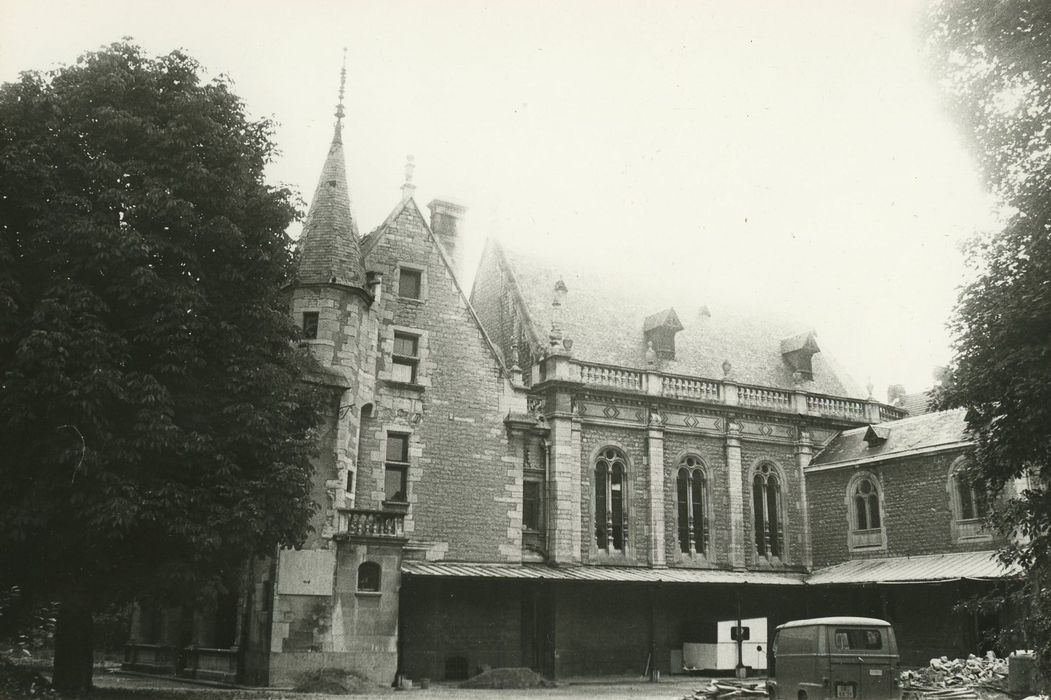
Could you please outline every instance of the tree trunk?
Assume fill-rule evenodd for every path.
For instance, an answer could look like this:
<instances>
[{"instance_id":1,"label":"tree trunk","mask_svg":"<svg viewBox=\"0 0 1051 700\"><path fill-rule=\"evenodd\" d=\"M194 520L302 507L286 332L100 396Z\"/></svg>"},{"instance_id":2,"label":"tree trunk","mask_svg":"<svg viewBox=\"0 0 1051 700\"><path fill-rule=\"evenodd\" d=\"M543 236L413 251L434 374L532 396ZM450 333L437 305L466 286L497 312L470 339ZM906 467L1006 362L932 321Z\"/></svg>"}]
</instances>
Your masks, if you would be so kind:
<instances>
[{"instance_id":1,"label":"tree trunk","mask_svg":"<svg viewBox=\"0 0 1051 700\"><path fill-rule=\"evenodd\" d=\"M61 602L56 623L54 642L53 687L56 691L64 695L86 694L92 688L93 661L93 621L91 607L82 599L71 597Z\"/></svg>"}]
</instances>

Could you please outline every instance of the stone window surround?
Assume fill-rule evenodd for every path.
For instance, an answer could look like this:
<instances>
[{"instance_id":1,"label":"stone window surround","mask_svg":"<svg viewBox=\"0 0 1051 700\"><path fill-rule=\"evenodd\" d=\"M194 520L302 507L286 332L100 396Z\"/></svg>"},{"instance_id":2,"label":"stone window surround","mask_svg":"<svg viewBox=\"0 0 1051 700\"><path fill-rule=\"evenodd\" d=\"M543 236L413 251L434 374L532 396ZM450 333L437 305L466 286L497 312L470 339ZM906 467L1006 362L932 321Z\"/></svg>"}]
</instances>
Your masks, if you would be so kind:
<instances>
[{"instance_id":1,"label":"stone window surround","mask_svg":"<svg viewBox=\"0 0 1051 700\"><path fill-rule=\"evenodd\" d=\"M384 497L383 504L385 508L406 508L409 502L410 495L409 491L410 483L409 473L412 467L411 453L412 449L412 432L398 427L388 428L383 432L383 442L380 453L384 456L383 465L384 484L383 489ZM402 470L402 482L404 486L404 500L394 500L386 498L386 476L389 466L393 466ZM405 461L389 459L388 448L390 435L401 436L405 438Z\"/></svg>"},{"instance_id":2,"label":"stone window surround","mask_svg":"<svg viewBox=\"0 0 1051 700\"><path fill-rule=\"evenodd\" d=\"M394 274L393 296L402 302L406 302L412 304L419 304L425 302L428 296L427 267L399 261L395 266ZM419 297L415 298L411 297L404 297L400 295L400 282L402 269L403 270L419 273L420 277Z\"/></svg>"},{"instance_id":3,"label":"stone window surround","mask_svg":"<svg viewBox=\"0 0 1051 700\"><path fill-rule=\"evenodd\" d=\"M789 557L788 537L789 527L785 504L788 494L787 481L783 467L777 461L764 457L754 461L748 472L749 476L747 483L747 501L751 519L751 547L757 563L775 564L787 562ZM754 510L754 484L756 475L761 473L761 469L764 465L768 465L772 474L776 477L778 483L777 508L781 534L779 542L779 555L765 554L759 554L755 545L756 525L756 514Z\"/></svg>"},{"instance_id":4,"label":"stone window surround","mask_svg":"<svg viewBox=\"0 0 1051 700\"><path fill-rule=\"evenodd\" d=\"M620 563L633 561L633 532L631 532L632 493L631 478L633 471L633 465L626 448L616 441L608 441L592 452L586 466L587 480L586 487L590 495L591 515L586 530L591 561L597 563ZM603 453L611 449L615 450L624 464L622 488L622 518L624 525L622 538L624 546L622 550L599 548L595 536L595 530L597 514L597 500L595 476L599 460Z\"/></svg>"},{"instance_id":5,"label":"stone window surround","mask_svg":"<svg viewBox=\"0 0 1051 700\"><path fill-rule=\"evenodd\" d=\"M708 560L708 554L714 550L711 525L711 476L712 472L706 460L699 455L699 450L691 449L678 456L674 463L673 482L675 491L676 541L675 551L680 561L696 561L703 562ZM702 518L707 537L697 532L695 521L694 540L691 544L693 551L689 552L683 552L679 537L680 533L678 526L679 508L678 477L683 469L688 469L695 474L699 472L702 476L703 481L702 506ZM696 480L695 476L691 481L689 488L690 492L689 501L692 510L693 490ZM702 546L706 544L709 549L705 551L694 546L699 538ZM688 466L687 461L691 458L697 461L697 466Z\"/></svg>"},{"instance_id":6,"label":"stone window surround","mask_svg":"<svg viewBox=\"0 0 1051 700\"><path fill-rule=\"evenodd\" d=\"M529 532L542 533L546 525L545 509L546 505L547 459L547 443L544 437L527 436L523 437L522 448L523 483L532 482L539 484L537 496L539 515L538 522L539 526L536 530L526 527L524 517L523 518L523 530ZM524 485L523 487L523 516L524 516ZM529 459L529 455L533 455L533 459Z\"/></svg>"},{"instance_id":7,"label":"stone window surround","mask_svg":"<svg viewBox=\"0 0 1051 700\"><path fill-rule=\"evenodd\" d=\"M317 340L320 323L320 315L319 310L305 310L300 313L302 336L303 340Z\"/></svg>"},{"instance_id":8,"label":"stone window surround","mask_svg":"<svg viewBox=\"0 0 1051 700\"><path fill-rule=\"evenodd\" d=\"M382 568L379 563L369 560L361 563L357 569L356 592L360 594L369 594L376 595L381 593L382 587ZM363 573L367 576L374 573L375 577L375 584L367 587L362 587Z\"/></svg>"},{"instance_id":9,"label":"stone window surround","mask_svg":"<svg viewBox=\"0 0 1051 700\"><path fill-rule=\"evenodd\" d=\"M427 368L427 363L429 356L429 335L427 331L412 327L396 325L389 325L383 331L381 337L381 354L387 358L386 365L379 371L378 378L383 381L402 387L419 390L431 386L430 374ZM393 374L394 337L395 333L414 336L417 340L416 373L415 382L407 383L394 379Z\"/></svg>"},{"instance_id":10,"label":"stone window surround","mask_svg":"<svg viewBox=\"0 0 1051 700\"><path fill-rule=\"evenodd\" d=\"M946 487L950 502L950 511L952 515L951 531L953 543L968 543L987 542L993 540L993 534L990 528L985 527L985 517L963 518L963 504L960 498L960 490L963 485L957 478L957 473L966 466L970 458L966 455L960 455L950 465ZM970 488L972 501L977 512L977 494L972 486Z\"/></svg>"},{"instance_id":11,"label":"stone window surround","mask_svg":"<svg viewBox=\"0 0 1051 700\"><path fill-rule=\"evenodd\" d=\"M876 474L870 471L859 471L852 476L847 485L845 493L845 500L847 515L847 542L849 551L858 553L886 551L887 543L885 509L885 493L882 483ZM857 530L857 508L855 493L861 482L866 480L869 482L875 491L877 503L880 527L866 530Z\"/></svg>"}]
</instances>

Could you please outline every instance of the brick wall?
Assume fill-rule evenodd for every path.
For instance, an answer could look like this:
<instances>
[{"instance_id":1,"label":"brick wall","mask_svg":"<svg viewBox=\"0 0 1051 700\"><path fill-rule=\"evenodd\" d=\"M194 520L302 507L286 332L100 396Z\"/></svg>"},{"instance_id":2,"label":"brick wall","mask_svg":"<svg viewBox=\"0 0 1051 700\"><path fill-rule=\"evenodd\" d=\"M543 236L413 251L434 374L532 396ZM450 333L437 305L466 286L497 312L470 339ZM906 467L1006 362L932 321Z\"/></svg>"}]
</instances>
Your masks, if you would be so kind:
<instances>
[{"instance_id":1,"label":"brick wall","mask_svg":"<svg viewBox=\"0 0 1051 700\"><path fill-rule=\"evenodd\" d=\"M516 667L524 665L522 651L522 582L501 580L463 580L417 579L408 576L403 583L402 604L402 635L403 671L410 678L445 679L446 661L452 657L466 658L468 672L472 674L483 665L494 667Z\"/></svg>"},{"instance_id":2,"label":"brick wall","mask_svg":"<svg viewBox=\"0 0 1051 700\"><path fill-rule=\"evenodd\" d=\"M383 271L384 279L379 309L380 350L375 419L365 425L369 432L357 493L357 506L376 508L381 506L385 432L390 429L410 433L409 508L405 529L412 540L436 545L448 559L508 561L520 556L521 483L519 463L511 457L507 442L503 393L506 387L498 362L477 325L413 202L409 202L366 254L366 269ZM418 382L423 389L390 384L390 358L395 327L421 334ZM424 270L424 300L399 299L397 269L402 264Z\"/></svg>"},{"instance_id":3,"label":"brick wall","mask_svg":"<svg viewBox=\"0 0 1051 700\"><path fill-rule=\"evenodd\" d=\"M810 472L807 476L807 490L811 515L812 537L815 568L848 560L851 556L848 546L848 486L855 474L863 471L874 475L881 488L883 520L886 536L886 550L876 554L888 556L905 556L993 549L1000 544L998 540L986 539L954 541L952 499L948 482L950 466L961 452L956 451L874 463L861 468L849 468Z\"/></svg>"}]
</instances>

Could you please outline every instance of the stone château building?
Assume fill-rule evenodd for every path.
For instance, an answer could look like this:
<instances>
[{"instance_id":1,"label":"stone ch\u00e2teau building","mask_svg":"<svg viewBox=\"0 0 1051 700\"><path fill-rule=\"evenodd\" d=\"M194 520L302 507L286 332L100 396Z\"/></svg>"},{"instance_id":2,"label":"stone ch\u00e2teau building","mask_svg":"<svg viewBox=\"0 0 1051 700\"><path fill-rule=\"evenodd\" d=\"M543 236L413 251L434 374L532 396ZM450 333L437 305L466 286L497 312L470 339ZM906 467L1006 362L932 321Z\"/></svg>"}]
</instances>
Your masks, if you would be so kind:
<instances>
[{"instance_id":1,"label":"stone ch\u00e2teau building","mask_svg":"<svg viewBox=\"0 0 1051 700\"><path fill-rule=\"evenodd\" d=\"M317 459L315 499L321 506L308 544L247 565L240 598L179 618L175 611L137 615L128 654L128 666L287 687L301 671L334 666L389 684L399 672L410 678L457 679L482 666L530 666L552 677L668 671L683 643L716 641L716 623L734 618L768 617L770 630L783 621L815 613L806 580L815 567L845 562L851 554L817 529L847 527L836 512L844 483L807 482L814 455L843 430L847 436L907 415L859 390L821 350L814 332L683 298L669 301L585 272L554 268L490 239L470 291L463 288L462 205L435 199L423 211L415 200L411 166L392 212L374 231L360 236L345 174L341 102L334 134L300 239L297 281L288 288L291 312L322 369L310 379L331 392ZM896 554L888 511L885 552Z\"/></svg>"}]
</instances>

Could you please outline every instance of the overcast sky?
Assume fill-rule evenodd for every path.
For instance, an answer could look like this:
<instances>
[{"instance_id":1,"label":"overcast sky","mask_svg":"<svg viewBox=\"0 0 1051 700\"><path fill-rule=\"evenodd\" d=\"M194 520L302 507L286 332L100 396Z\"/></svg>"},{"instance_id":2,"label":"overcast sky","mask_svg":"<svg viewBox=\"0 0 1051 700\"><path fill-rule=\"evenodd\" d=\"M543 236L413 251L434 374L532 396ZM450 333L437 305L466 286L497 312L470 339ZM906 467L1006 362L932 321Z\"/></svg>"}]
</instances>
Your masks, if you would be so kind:
<instances>
[{"instance_id":1,"label":"overcast sky","mask_svg":"<svg viewBox=\"0 0 1051 700\"><path fill-rule=\"evenodd\" d=\"M345 145L354 209L363 233L378 225L399 200L406 153L416 156L416 200L422 207L434 197L451 197L468 205L469 252L477 256L489 231L522 246L569 248L568 256L603 266L621 283L656 275L695 292L696 302L729 295L803 319L817 330L820 343L863 385L871 380L882 400L888 383L901 382L912 392L929 386L931 368L948 360L946 325L963 269L959 243L975 229L990 226L989 203L958 131L943 109L923 60L919 2L652 2L314 1L164 2L0 0L0 81L14 80L20 70L52 68L122 36L131 36L153 54L183 47L213 74L228 74L252 115L275 119L281 156L270 169L271 179L311 196L331 135L343 46L348 49Z\"/></svg>"}]
</instances>

